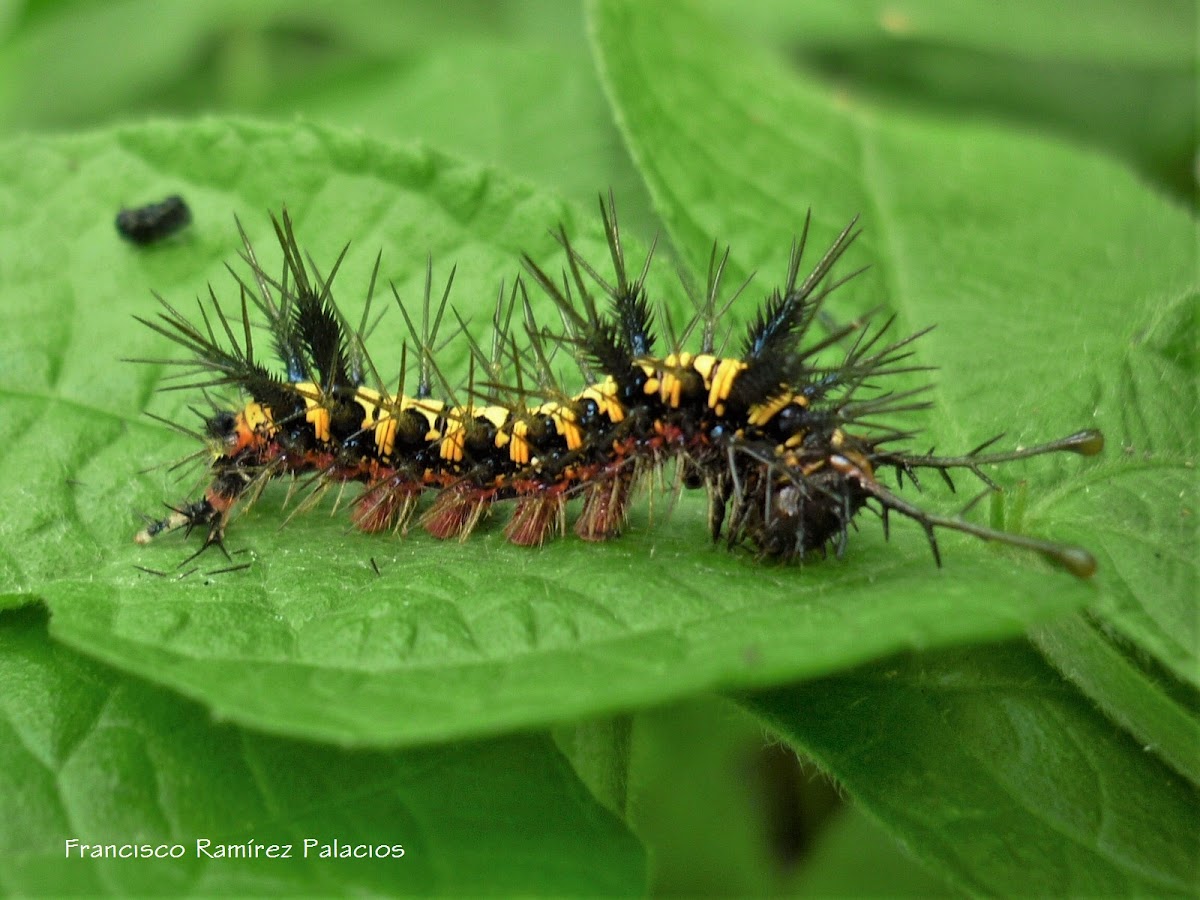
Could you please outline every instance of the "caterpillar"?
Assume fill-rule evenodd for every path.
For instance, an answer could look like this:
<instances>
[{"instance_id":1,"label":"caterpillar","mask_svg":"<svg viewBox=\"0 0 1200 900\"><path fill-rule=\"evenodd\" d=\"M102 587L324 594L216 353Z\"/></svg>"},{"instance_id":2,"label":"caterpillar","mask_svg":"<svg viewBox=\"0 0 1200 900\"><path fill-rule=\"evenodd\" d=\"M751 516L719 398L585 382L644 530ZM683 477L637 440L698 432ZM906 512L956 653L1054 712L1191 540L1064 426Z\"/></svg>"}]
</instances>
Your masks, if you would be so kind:
<instances>
[{"instance_id":1,"label":"caterpillar","mask_svg":"<svg viewBox=\"0 0 1200 900\"><path fill-rule=\"evenodd\" d=\"M892 339L892 318L877 325L870 314L847 324L829 324L823 306L829 295L863 270L834 278L831 272L861 232L853 219L801 279L812 213L793 242L784 282L765 299L734 356L718 352L718 322L733 301L720 301L729 252L711 254L706 287L689 322L678 330L647 294L653 245L638 272L628 267L612 197L599 205L613 273L607 278L578 251L561 225L555 235L566 255L561 277L554 277L527 255L511 291L499 291L489 349L468 335L464 319L449 307L470 350L472 375L459 398L434 361L454 274L435 305L429 263L419 327L391 287L412 339L401 344L399 384L390 389L366 350L380 261L377 256L360 322L352 328L334 297L334 283L348 245L325 276L300 249L288 211L270 217L284 262L278 277L267 272L238 221L248 278L231 269L241 294L237 314L227 313L211 287L191 320L159 294L160 313L138 321L184 348L190 357L135 360L178 368L176 389L234 388L245 398L239 407L213 409L200 432L176 426L202 440L208 482L203 494L146 523L135 539L143 544L166 532L204 530L203 544L190 559L214 546L223 551L230 517L276 478L302 479L310 491L295 511L306 509L331 487L362 483L350 518L364 532L407 531L425 494L433 495L418 521L433 537L465 539L499 502L512 506L503 534L514 544L533 547L567 530L569 502L581 501L573 532L587 542L618 537L639 486L671 461L683 487L706 490L711 539L783 562L845 552L856 518L865 508L880 516L886 535L893 513L921 526L938 567L942 562L936 532L946 529L1036 552L1080 578L1094 574L1096 559L1083 548L927 512L898 493L924 471L936 471L953 490L952 471L969 471L990 493L1000 488L982 467L1061 451L1091 456L1103 450L1103 434L1090 428L1044 444L990 453L996 437L957 457L902 450L916 433L892 423L893 418L927 409L926 386L894 390L880 388L901 374L926 370L912 361L912 346L927 330ZM576 361L585 386L572 392L553 380L551 360L562 350ZM283 372L264 364L254 342L252 312L263 319ZM537 324L529 289L543 293L563 324L557 331ZM670 333L666 353L655 333L660 325ZM405 374L416 370L413 393L405 393ZM887 487L879 475L894 472L897 488ZM693 334L700 336L695 351L682 349Z\"/></svg>"}]
</instances>

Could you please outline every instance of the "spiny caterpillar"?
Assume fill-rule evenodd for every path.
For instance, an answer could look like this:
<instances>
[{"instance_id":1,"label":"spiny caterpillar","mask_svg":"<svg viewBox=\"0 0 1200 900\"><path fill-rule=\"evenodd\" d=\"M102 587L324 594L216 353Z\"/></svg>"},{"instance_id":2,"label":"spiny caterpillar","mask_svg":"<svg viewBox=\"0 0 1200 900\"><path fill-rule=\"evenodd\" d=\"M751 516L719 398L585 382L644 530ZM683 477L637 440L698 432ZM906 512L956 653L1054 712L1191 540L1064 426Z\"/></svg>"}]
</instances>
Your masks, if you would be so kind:
<instances>
[{"instance_id":1,"label":"spiny caterpillar","mask_svg":"<svg viewBox=\"0 0 1200 900\"><path fill-rule=\"evenodd\" d=\"M202 456L208 457L209 485L202 495L137 533L139 544L176 529L207 531L200 553L214 545L224 551L224 535L234 507L251 503L274 478L304 476L312 491L296 510L307 508L333 485L364 484L352 511L353 524L364 531L407 530L424 493L435 495L419 521L434 537L465 539L499 500L512 504L503 534L516 545L534 546L566 530L568 501L582 499L573 531L588 542L619 535L638 485L673 460L682 485L708 492L710 536L782 561L803 560L832 546L841 557L856 515L866 507L880 516L886 532L891 512L920 524L940 567L936 529L948 529L1038 552L1078 576L1091 576L1097 564L1087 550L922 511L877 478L887 468L916 484L919 470L936 470L953 489L950 470L966 469L991 491L1000 490L981 467L1061 451L1093 456L1104 447L1100 431L1084 430L1056 441L1006 452L984 453L997 437L961 456L934 456L895 448L915 434L880 420L926 408L921 388L882 392L878 386L894 376L926 369L911 363L911 344L925 332L885 341L892 319L873 327L869 317L811 336L827 296L860 271L835 279L830 272L858 235L852 220L802 281L800 275L811 215L792 247L785 283L765 300L734 357L717 352L717 321L730 306L717 301L729 253L710 257L707 289L664 355L654 334L656 316L671 333L669 316L653 307L645 287L654 248L636 278L630 276L611 199L599 203L615 277L608 281L580 254L560 225L556 236L567 254L561 282L525 255L527 279L550 299L564 325L558 333L535 323L524 277L498 296L490 353L468 335L473 377L458 399L433 360L454 274L435 309L427 268L423 322L417 327L392 288L412 338L418 379L412 394L404 393L409 346L401 346L399 388L390 390L364 348L380 261L375 263L360 324L350 327L332 293L345 248L326 277L300 251L288 212L271 219L284 259L278 279L265 271L239 222L250 284L232 269L240 288L240 315L228 316L209 287L210 303L192 321L160 296L163 311L142 323L188 350L192 359L138 360L183 368L184 388L236 387L247 399L240 408L219 409L205 419ZM573 394L554 382L549 361L563 347L578 363L586 387ZM284 373L266 367L255 351L250 310L262 314ZM520 345L512 325L515 311L524 325ZM681 348L698 331L698 351Z\"/></svg>"}]
</instances>

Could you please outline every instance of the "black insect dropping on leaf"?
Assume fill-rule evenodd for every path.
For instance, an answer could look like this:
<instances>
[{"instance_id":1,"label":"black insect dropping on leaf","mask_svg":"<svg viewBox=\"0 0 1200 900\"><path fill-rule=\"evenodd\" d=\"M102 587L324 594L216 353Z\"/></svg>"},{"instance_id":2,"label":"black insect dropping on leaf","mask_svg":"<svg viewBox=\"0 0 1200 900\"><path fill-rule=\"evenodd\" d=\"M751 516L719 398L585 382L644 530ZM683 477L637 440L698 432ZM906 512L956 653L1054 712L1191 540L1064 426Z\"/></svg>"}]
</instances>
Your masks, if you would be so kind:
<instances>
[{"instance_id":1,"label":"black insect dropping on leaf","mask_svg":"<svg viewBox=\"0 0 1200 900\"><path fill-rule=\"evenodd\" d=\"M140 246L145 246L159 242L177 233L187 226L192 220L190 209L180 195L170 195L162 201L131 209L124 208L117 214L115 222L118 233L127 240Z\"/></svg>"}]
</instances>

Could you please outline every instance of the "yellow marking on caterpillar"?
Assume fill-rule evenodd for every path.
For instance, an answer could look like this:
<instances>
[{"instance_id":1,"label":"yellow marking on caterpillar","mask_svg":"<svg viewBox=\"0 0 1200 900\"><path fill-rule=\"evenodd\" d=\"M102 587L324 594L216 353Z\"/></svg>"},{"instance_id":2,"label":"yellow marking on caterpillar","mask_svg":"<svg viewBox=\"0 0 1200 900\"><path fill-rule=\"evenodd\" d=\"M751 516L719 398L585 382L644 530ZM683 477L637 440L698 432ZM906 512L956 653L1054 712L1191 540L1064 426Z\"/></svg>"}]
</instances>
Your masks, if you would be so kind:
<instances>
[{"instance_id":1,"label":"yellow marking on caterpillar","mask_svg":"<svg viewBox=\"0 0 1200 900\"><path fill-rule=\"evenodd\" d=\"M266 407L252 401L246 404L236 415L232 433L225 438L220 447L214 445L213 450L214 457L234 456L253 444L259 436L270 437L276 431L270 410Z\"/></svg>"},{"instance_id":2,"label":"yellow marking on caterpillar","mask_svg":"<svg viewBox=\"0 0 1200 900\"><path fill-rule=\"evenodd\" d=\"M714 358L715 364L715 373L710 368L710 375L706 377L706 383L709 387L708 406L719 415L723 415L725 411L724 401L728 399L738 375L747 368L747 364L737 359L726 358L718 360Z\"/></svg>"},{"instance_id":3,"label":"yellow marking on caterpillar","mask_svg":"<svg viewBox=\"0 0 1200 900\"><path fill-rule=\"evenodd\" d=\"M355 400L364 410L370 418L374 421L375 414L381 406L385 398L375 390L365 387L358 387L355 393Z\"/></svg>"},{"instance_id":4,"label":"yellow marking on caterpillar","mask_svg":"<svg viewBox=\"0 0 1200 900\"><path fill-rule=\"evenodd\" d=\"M377 455L384 458L390 457L394 450L396 433L398 427L390 406L390 398L370 388L360 387L356 389L354 400L363 412L361 427L362 432L372 431Z\"/></svg>"},{"instance_id":5,"label":"yellow marking on caterpillar","mask_svg":"<svg viewBox=\"0 0 1200 900\"><path fill-rule=\"evenodd\" d=\"M706 387L710 386L713 370L720 362L718 358L709 354L696 354L692 361L692 368L702 376Z\"/></svg>"},{"instance_id":6,"label":"yellow marking on caterpillar","mask_svg":"<svg viewBox=\"0 0 1200 900\"><path fill-rule=\"evenodd\" d=\"M752 426L760 427L765 425L785 408L793 404L803 407L807 407L807 401L802 395L786 393L782 393L762 403L754 405L749 411L748 424Z\"/></svg>"},{"instance_id":7,"label":"yellow marking on caterpillar","mask_svg":"<svg viewBox=\"0 0 1200 900\"><path fill-rule=\"evenodd\" d=\"M241 422L250 432L256 432L262 429L270 430L275 426L269 409L256 402L250 402L245 405L239 416Z\"/></svg>"},{"instance_id":8,"label":"yellow marking on caterpillar","mask_svg":"<svg viewBox=\"0 0 1200 900\"><path fill-rule=\"evenodd\" d=\"M611 376L607 376L604 380L588 387L573 399L579 401L590 399L596 403L601 413L614 423L624 421L624 409L617 398L617 384Z\"/></svg>"},{"instance_id":9,"label":"yellow marking on caterpillar","mask_svg":"<svg viewBox=\"0 0 1200 900\"><path fill-rule=\"evenodd\" d=\"M441 439L439 454L442 459L453 462L460 462L464 459L467 433L467 422L475 415L472 407L455 407L446 412L447 423L446 430Z\"/></svg>"},{"instance_id":10,"label":"yellow marking on caterpillar","mask_svg":"<svg viewBox=\"0 0 1200 900\"><path fill-rule=\"evenodd\" d=\"M565 439L569 450L579 449L582 445L582 433L576 421L574 412L566 405L552 401L539 406L536 412L540 415L549 416L554 425L556 432Z\"/></svg>"},{"instance_id":11,"label":"yellow marking on caterpillar","mask_svg":"<svg viewBox=\"0 0 1200 900\"><path fill-rule=\"evenodd\" d=\"M465 430L461 421L449 420L440 444L439 454L442 459L453 462L458 462L462 461L465 442Z\"/></svg>"},{"instance_id":12,"label":"yellow marking on caterpillar","mask_svg":"<svg viewBox=\"0 0 1200 900\"><path fill-rule=\"evenodd\" d=\"M394 450L397 427L395 419L389 416L377 422L374 426L374 439L376 447L381 457L390 458Z\"/></svg>"},{"instance_id":13,"label":"yellow marking on caterpillar","mask_svg":"<svg viewBox=\"0 0 1200 900\"><path fill-rule=\"evenodd\" d=\"M331 439L331 417L329 411L322 404L322 391L316 384L308 382L299 382L291 386L304 401L306 408L305 420L313 427L315 438L322 443L329 443Z\"/></svg>"},{"instance_id":14,"label":"yellow marking on caterpillar","mask_svg":"<svg viewBox=\"0 0 1200 900\"><path fill-rule=\"evenodd\" d=\"M361 387L356 390L355 401L363 411L362 431L372 430L374 443L379 456L385 458L390 457L394 450L397 424L394 418L384 407L385 396L370 388Z\"/></svg>"},{"instance_id":15,"label":"yellow marking on caterpillar","mask_svg":"<svg viewBox=\"0 0 1200 900\"><path fill-rule=\"evenodd\" d=\"M449 461L461 462L466 454L466 442L476 419L483 418L497 428L496 446L504 446L500 439L501 429L508 419L508 411L502 407L497 406L469 407L455 407L447 412L447 428L440 447L440 457Z\"/></svg>"},{"instance_id":16,"label":"yellow marking on caterpillar","mask_svg":"<svg viewBox=\"0 0 1200 900\"><path fill-rule=\"evenodd\" d=\"M517 465L524 466L529 463L530 455L530 447L526 436L528 431L528 421L523 415L513 421L510 451L510 459Z\"/></svg>"},{"instance_id":17,"label":"yellow marking on caterpillar","mask_svg":"<svg viewBox=\"0 0 1200 900\"><path fill-rule=\"evenodd\" d=\"M538 459L532 455L532 447L528 437L531 421L535 418L550 418L557 434L565 439L569 449L577 449L582 446L582 432L575 419L573 411L565 405L557 402L551 401L534 408L526 410L513 417L511 436L501 440L501 433L498 433L496 445L501 448L507 443L509 447L509 456L513 463L521 466L536 465Z\"/></svg>"},{"instance_id":18,"label":"yellow marking on caterpillar","mask_svg":"<svg viewBox=\"0 0 1200 900\"><path fill-rule=\"evenodd\" d=\"M475 416L484 418L499 430L508 420L510 413L505 407L499 406L485 406L476 411Z\"/></svg>"},{"instance_id":19,"label":"yellow marking on caterpillar","mask_svg":"<svg viewBox=\"0 0 1200 900\"><path fill-rule=\"evenodd\" d=\"M661 377L660 399L665 404L674 409L679 408L683 386L682 379L678 376L681 370L691 370L694 358L693 354L686 352L677 354L671 353L663 361L663 371Z\"/></svg>"},{"instance_id":20,"label":"yellow marking on caterpillar","mask_svg":"<svg viewBox=\"0 0 1200 900\"><path fill-rule=\"evenodd\" d=\"M473 410L474 419L482 418L489 422L496 430L494 438L494 446L501 449L508 444L510 439L505 427L510 417L509 411L501 406L490 405Z\"/></svg>"},{"instance_id":21,"label":"yellow marking on caterpillar","mask_svg":"<svg viewBox=\"0 0 1200 900\"><path fill-rule=\"evenodd\" d=\"M437 420L442 414L446 407L445 403L437 400L412 398L402 395L399 399L398 412L415 411L426 420L428 430L425 436L425 440L432 443L441 439L443 434L435 428Z\"/></svg>"},{"instance_id":22,"label":"yellow marking on caterpillar","mask_svg":"<svg viewBox=\"0 0 1200 900\"><path fill-rule=\"evenodd\" d=\"M328 410L312 401L306 398L305 402L308 409L305 416L306 420L313 428L317 440L323 443L329 443L331 439L331 418Z\"/></svg>"}]
</instances>

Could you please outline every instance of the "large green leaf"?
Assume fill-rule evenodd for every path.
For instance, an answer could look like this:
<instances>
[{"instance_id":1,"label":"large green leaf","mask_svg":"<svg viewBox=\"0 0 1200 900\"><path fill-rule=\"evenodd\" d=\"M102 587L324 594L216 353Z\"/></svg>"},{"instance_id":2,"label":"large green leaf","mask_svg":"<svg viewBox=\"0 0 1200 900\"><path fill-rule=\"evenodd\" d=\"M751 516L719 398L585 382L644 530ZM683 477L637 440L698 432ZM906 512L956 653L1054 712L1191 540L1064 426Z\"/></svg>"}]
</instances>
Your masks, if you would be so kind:
<instances>
[{"instance_id":1,"label":"large green leaf","mask_svg":"<svg viewBox=\"0 0 1200 900\"><path fill-rule=\"evenodd\" d=\"M875 266L862 285L860 305L881 304L907 329L938 325L915 349L917 361L942 367L928 425L932 444L964 448L1000 430L1024 444L1090 424L1105 429L1109 449L1098 462L1059 461L1020 469L1019 502L997 510L1010 527L1070 537L1099 552L1095 607L1104 625L1157 662L1136 693L1112 694L1113 683L1094 670L1077 681L1122 718L1151 746L1183 747L1198 722L1194 700L1179 686L1200 684L1195 507L1196 393L1195 315L1198 293L1194 226L1188 215L1106 159L1049 140L967 122L881 112L852 93L835 94L734 42L718 26L683 6L612 1L593 4L595 44L603 75L630 146L675 244L694 265L705 259L714 238L735 240L733 266L779 272L787 239L810 208L825 235L856 210L863 213L865 252ZM965 589L998 602L1023 586L1001 584L980 571L954 573ZM1083 673L1094 661L1084 656L1054 659L1067 673ZM1041 598L1059 592L1066 582L1045 580L1030 589ZM1138 704L1172 710L1165 718L1132 715ZM1167 736L1157 726L1169 721L1183 729Z\"/></svg>"},{"instance_id":2,"label":"large green leaf","mask_svg":"<svg viewBox=\"0 0 1200 900\"><path fill-rule=\"evenodd\" d=\"M48 640L43 610L0 613L0 891L20 896L265 895L606 895L629 896L643 890L643 855L633 836L591 799L547 736L529 736L401 753L352 751L260 736L226 724L214 724L201 707L135 679L113 673ZM179 845L179 859L96 859L67 841L88 845ZM221 845L291 845L290 858L208 858ZM335 839L342 846L403 846L402 858L320 858Z\"/></svg>"},{"instance_id":3,"label":"large green leaf","mask_svg":"<svg viewBox=\"0 0 1200 900\"><path fill-rule=\"evenodd\" d=\"M927 866L970 893L1011 896L1193 895L1200 886L1200 792L1164 765L1097 711L1024 643L896 658L851 673L748 697L746 703L838 778L857 800Z\"/></svg>"},{"instance_id":4,"label":"large green leaf","mask_svg":"<svg viewBox=\"0 0 1200 900\"><path fill-rule=\"evenodd\" d=\"M426 253L432 251L439 279L458 261L454 300L475 323L487 322L499 278L513 276L517 249L524 246L547 266L561 258L546 228L562 218L575 233L577 214L528 186L421 149L402 149L325 129L214 123L155 125L73 138L20 141L0 150L1 258L11 260L2 344L5 457L12 475L0 487L0 503L22 513L5 521L3 577L7 592L38 592L52 605L54 635L89 653L199 698L224 717L275 731L361 743L425 742L604 713L720 686L764 685L838 670L903 648L996 638L1076 607L1093 595L1091 586L1050 570L1038 560L963 540L944 540L948 569L937 571L917 530L896 528L890 547L876 527L865 527L844 559L773 568L708 546L702 501L684 497L667 519L664 499L637 513L626 537L600 547L565 538L535 552L507 546L496 530L484 529L465 545L347 533L346 518L303 515L280 531L282 487L266 496L230 530L231 547L255 561L250 571L203 577L224 561L202 557L198 573L180 581L143 573L135 565L170 572L189 550L176 536L144 549L131 543L138 510L181 501L195 488L191 476L137 472L196 450L196 444L139 415L144 407L187 424L200 397L184 392L153 396L165 373L158 367L121 364L116 357L160 356L172 349L128 316L153 312L152 287L184 307L209 279L226 299L233 281L220 267L238 251L229 213L238 212L267 265L274 265L261 210L288 201L301 238L327 268L345 239L356 241L339 275L340 295L354 317L378 246L402 298L420 298ZM182 189L194 206L197 222L188 235L142 253L117 240L110 221L117 205ZM382 371L398 365L401 317L390 315L371 338ZM462 340L442 360L451 372L464 372ZM597 253L594 223L580 246ZM1075 471L1075 460L1042 473Z\"/></svg>"}]
</instances>

